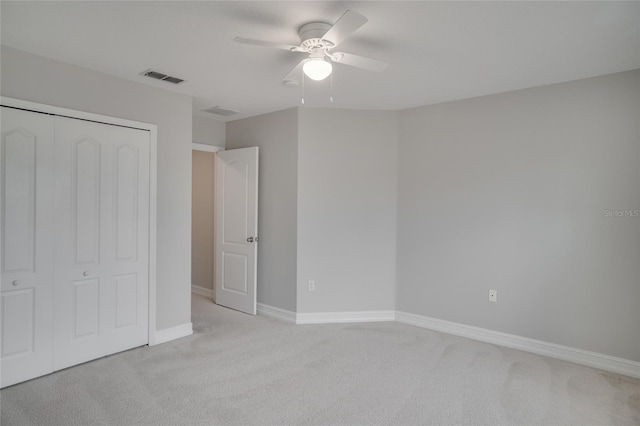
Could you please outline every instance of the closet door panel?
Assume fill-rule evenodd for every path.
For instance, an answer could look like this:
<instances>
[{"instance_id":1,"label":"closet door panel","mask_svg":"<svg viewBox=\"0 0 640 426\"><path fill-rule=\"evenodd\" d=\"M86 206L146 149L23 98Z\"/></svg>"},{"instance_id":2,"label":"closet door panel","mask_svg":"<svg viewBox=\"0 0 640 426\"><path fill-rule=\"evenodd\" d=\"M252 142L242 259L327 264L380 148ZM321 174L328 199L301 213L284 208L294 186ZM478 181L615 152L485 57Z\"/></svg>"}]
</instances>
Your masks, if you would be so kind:
<instances>
[{"instance_id":1,"label":"closet door panel","mask_svg":"<svg viewBox=\"0 0 640 426\"><path fill-rule=\"evenodd\" d=\"M2 344L2 355L3 359L8 359L16 356L34 354L36 333L34 319L36 313L35 304L35 289L32 287L27 289L3 291L1 296L3 333Z\"/></svg>"},{"instance_id":2,"label":"closet door panel","mask_svg":"<svg viewBox=\"0 0 640 426\"><path fill-rule=\"evenodd\" d=\"M144 131L115 127L110 130L113 147L113 172L112 181L113 225L110 238L114 243L109 254L109 278L113 281L111 298L115 301L109 311L106 331L110 334L107 352L112 353L148 343L148 264L149 240L149 133Z\"/></svg>"},{"instance_id":3,"label":"closet door panel","mask_svg":"<svg viewBox=\"0 0 640 426\"><path fill-rule=\"evenodd\" d=\"M72 145L72 181L71 185L72 195L72 235L74 262L75 266L86 265L95 265L99 263L100 243L100 211L101 205L100 201L101 185L101 148L98 142L90 138L85 138Z\"/></svg>"},{"instance_id":4,"label":"closet door panel","mask_svg":"<svg viewBox=\"0 0 640 426\"><path fill-rule=\"evenodd\" d=\"M56 117L56 140L59 146L56 151L57 189L57 216L68 218L62 226L57 226L55 323L54 342L54 367L58 369L148 343L149 164L149 133L145 131Z\"/></svg>"},{"instance_id":5,"label":"closet door panel","mask_svg":"<svg viewBox=\"0 0 640 426\"><path fill-rule=\"evenodd\" d=\"M100 328L100 284L99 279L82 280L76 281L72 283L71 291L73 300L71 304L72 313L72 340L76 341L90 337L96 338L99 334Z\"/></svg>"},{"instance_id":6,"label":"closet door panel","mask_svg":"<svg viewBox=\"0 0 640 426\"><path fill-rule=\"evenodd\" d=\"M0 386L4 387L48 373L53 370L52 357L52 337L53 249L53 163L54 141L53 116L2 107L0 160L1 248L0 335Z\"/></svg>"},{"instance_id":7,"label":"closet door panel","mask_svg":"<svg viewBox=\"0 0 640 426\"><path fill-rule=\"evenodd\" d=\"M138 206L137 204L139 188L138 175L139 168L137 159L138 155L137 149L129 145L124 145L116 148L115 163L115 208L114 217L115 225L114 236L116 241L115 252L115 260L119 262L126 261L137 261L138 232L139 222L137 215Z\"/></svg>"},{"instance_id":8,"label":"closet door panel","mask_svg":"<svg viewBox=\"0 0 640 426\"><path fill-rule=\"evenodd\" d=\"M109 138L107 125L61 117L55 117L56 145L56 215L58 222L56 228L54 314L54 366L56 370L103 356L105 349L102 333L108 281L104 279L105 271L105 250L109 250L109 242L105 237L108 233L108 218L110 214L110 205L108 201L109 184L105 168L109 167Z\"/></svg>"},{"instance_id":9,"label":"closet door panel","mask_svg":"<svg viewBox=\"0 0 640 426\"><path fill-rule=\"evenodd\" d=\"M10 126L9 130L3 134L3 168L4 172L3 201L3 269L3 273L33 273L35 269L35 250L36 190L36 154L37 136L24 128Z\"/></svg>"}]
</instances>

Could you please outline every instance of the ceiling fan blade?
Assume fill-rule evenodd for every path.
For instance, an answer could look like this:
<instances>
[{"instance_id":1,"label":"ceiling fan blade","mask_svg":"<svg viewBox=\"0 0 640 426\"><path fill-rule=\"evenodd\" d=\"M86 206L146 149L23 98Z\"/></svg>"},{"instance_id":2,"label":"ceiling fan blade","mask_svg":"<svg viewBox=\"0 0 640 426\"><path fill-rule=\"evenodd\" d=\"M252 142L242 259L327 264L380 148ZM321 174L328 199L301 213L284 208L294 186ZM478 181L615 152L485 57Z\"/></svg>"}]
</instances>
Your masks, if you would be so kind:
<instances>
[{"instance_id":1,"label":"ceiling fan blade","mask_svg":"<svg viewBox=\"0 0 640 426\"><path fill-rule=\"evenodd\" d=\"M274 48L291 51L298 52L303 52L303 50L298 46L277 43L266 41L239 37L235 37L233 40L238 43L257 46Z\"/></svg>"},{"instance_id":2,"label":"ceiling fan blade","mask_svg":"<svg viewBox=\"0 0 640 426\"><path fill-rule=\"evenodd\" d=\"M349 53L337 52L331 54L331 58L334 62L351 66L371 71L380 72L387 68L389 64L385 62L373 59L351 54Z\"/></svg>"},{"instance_id":3,"label":"ceiling fan blade","mask_svg":"<svg viewBox=\"0 0 640 426\"><path fill-rule=\"evenodd\" d=\"M295 81L299 82L300 79L302 74L302 67L306 62L310 60L309 58L306 58L301 61L289 72L281 79L284 81Z\"/></svg>"},{"instance_id":4,"label":"ceiling fan blade","mask_svg":"<svg viewBox=\"0 0 640 426\"><path fill-rule=\"evenodd\" d=\"M322 38L323 40L331 42L335 47L347 38L367 22L367 18L354 11L347 10L327 32Z\"/></svg>"}]
</instances>

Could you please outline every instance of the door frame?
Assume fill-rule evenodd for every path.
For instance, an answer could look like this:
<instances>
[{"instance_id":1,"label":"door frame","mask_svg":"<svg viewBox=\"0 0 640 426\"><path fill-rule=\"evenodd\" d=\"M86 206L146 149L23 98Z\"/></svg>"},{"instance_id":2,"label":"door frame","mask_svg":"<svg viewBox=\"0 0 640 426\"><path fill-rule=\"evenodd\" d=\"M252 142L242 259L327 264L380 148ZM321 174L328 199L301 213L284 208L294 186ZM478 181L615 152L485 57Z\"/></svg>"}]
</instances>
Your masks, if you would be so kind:
<instances>
[{"instance_id":1,"label":"door frame","mask_svg":"<svg viewBox=\"0 0 640 426\"><path fill-rule=\"evenodd\" d=\"M148 300L149 307L148 330L148 341L149 347L167 340L158 341L156 337L157 332L156 327L156 275L157 255L156 251L157 239L156 227L157 215L157 125L81 111L49 105L1 96L0 105L13 108L83 120L149 131L150 136L149 157L149 262L148 275L149 279Z\"/></svg>"},{"instance_id":2,"label":"door frame","mask_svg":"<svg viewBox=\"0 0 640 426\"><path fill-rule=\"evenodd\" d=\"M202 151L215 153L216 152L225 150L225 148L217 146L210 145L199 143L194 141L192 144L192 151Z\"/></svg>"},{"instance_id":3,"label":"door frame","mask_svg":"<svg viewBox=\"0 0 640 426\"><path fill-rule=\"evenodd\" d=\"M214 154L220 151L224 151L226 149L223 147L217 146L200 143L193 141L192 146L192 154L194 150L195 151L209 152ZM211 294L207 293L199 287L194 286L194 284L191 284L191 292L212 299L215 293L215 274L213 278ZM211 259L215 262L215 247L216 225L214 220L213 227L213 239L212 243L214 250L214 259ZM214 201L216 196L215 191L215 174L212 182L214 189L213 193ZM214 270L213 266L211 270Z\"/></svg>"}]
</instances>

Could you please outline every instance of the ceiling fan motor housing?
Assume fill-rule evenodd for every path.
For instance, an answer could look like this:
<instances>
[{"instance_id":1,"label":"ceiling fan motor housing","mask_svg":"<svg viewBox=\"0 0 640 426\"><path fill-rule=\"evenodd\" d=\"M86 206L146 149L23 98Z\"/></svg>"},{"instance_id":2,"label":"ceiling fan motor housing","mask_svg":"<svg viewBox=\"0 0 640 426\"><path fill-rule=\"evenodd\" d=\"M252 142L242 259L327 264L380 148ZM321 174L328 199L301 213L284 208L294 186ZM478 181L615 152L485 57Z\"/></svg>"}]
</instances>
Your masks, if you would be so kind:
<instances>
[{"instance_id":1,"label":"ceiling fan motor housing","mask_svg":"<svg viewBox=\"0 0 640 426\"><path fill-rule=\"evenodd\" d=\"M321 22L312 22L302 26L299 31L299 35L301 40L301 47L308 51L319 48L328 48L333 47L333 43L326 40L322 40L322 38L333 25Z\"/></svg>"}]
</instances>

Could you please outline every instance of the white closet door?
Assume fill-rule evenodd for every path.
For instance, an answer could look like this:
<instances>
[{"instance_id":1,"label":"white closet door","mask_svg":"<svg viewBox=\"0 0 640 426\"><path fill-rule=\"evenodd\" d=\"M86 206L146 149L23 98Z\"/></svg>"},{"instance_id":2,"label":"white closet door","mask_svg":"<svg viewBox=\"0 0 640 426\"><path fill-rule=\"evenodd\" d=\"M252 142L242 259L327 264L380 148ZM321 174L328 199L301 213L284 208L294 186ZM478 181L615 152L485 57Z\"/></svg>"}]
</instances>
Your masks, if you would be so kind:
<instances>
[{"instance_id":1,"label":"white closet door","mask_svg":"<svg viewBox=\"0 0 640 426\"><path fill-rule=\"evenodd\" d=\"M56 224L54 315L54 370L63 368L123 350L148 343L149 157L149 133L145 131L65 118L56 117L56 217L62 219Z\"/></svg>"},{"instance_id":2,"label":"white closet door","mask_svg":"<svg viewBox=\"0 0 640 426\"><path fill-rule=\"evenodd\" d=\"M104 331L108 340L106 344L106 355L143 345L149 343L148 324L149 200L149 147L150 137L147 131L112 126L110 130L113 153L112 198L113 210L111 216L110 240L114 244L108 254L108 265L107 276L111 280L110 295L113 301L106 313L106 325Z\"/></svg>"},{"instance_id":3,"label":"white closet door","mask_svg":"<svg viewBox=\"0 0 640 426\"><path fill-rule=\"evenodd\" d=\"M53 145L54 125L52 116L2 107L1 172L1 268L0 317L1 329L0 348L1 356L0 375L1 388L49 373L53 370L52 355L52 294L53 288L52 235L54 227L53 214Z\"/></svg>"}]
</instances>

